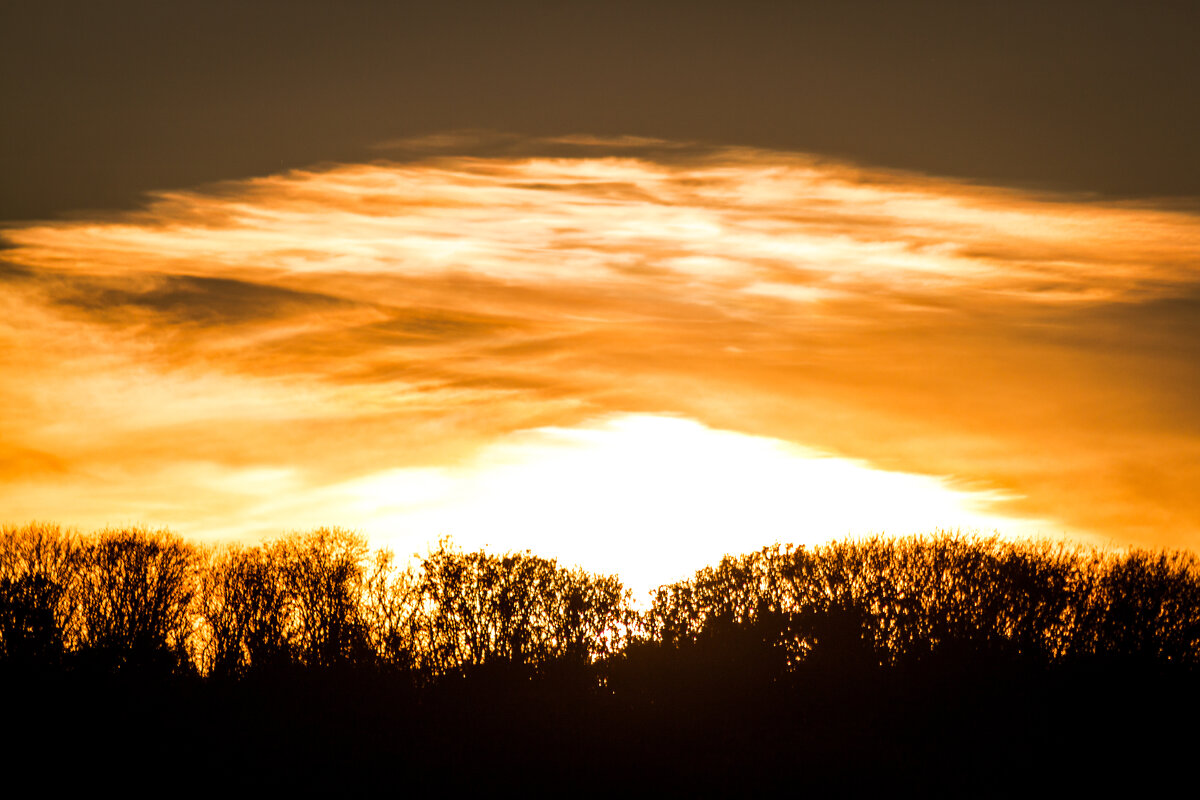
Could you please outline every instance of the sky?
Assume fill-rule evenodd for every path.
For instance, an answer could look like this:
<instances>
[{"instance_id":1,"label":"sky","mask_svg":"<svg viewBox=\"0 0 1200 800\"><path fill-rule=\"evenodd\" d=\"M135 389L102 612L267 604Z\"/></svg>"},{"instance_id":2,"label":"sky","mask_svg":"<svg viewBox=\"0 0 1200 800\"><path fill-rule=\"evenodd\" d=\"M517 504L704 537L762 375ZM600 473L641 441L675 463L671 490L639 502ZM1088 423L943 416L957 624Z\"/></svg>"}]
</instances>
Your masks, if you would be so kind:
<instances>
[{"instance_id":1,"label":"sky","mask_svg":"<svg viewBox=\"0 0 1200 800\"><path fill-rule=\"evenodd\" d=\"M836 11L797 4L452 4L433 11L403 4L42 4L3 10L0 247L0 520L50 519L85 529L143 522L199 538L252 540L319 525L349 526L405 553L448 535L464 546L525 549L622 576L639 590L763 544L951 528L1124 546L1198 547L1200 526L1200 162L1194 5L841 3Z\"/></svg>"}]
</instances>

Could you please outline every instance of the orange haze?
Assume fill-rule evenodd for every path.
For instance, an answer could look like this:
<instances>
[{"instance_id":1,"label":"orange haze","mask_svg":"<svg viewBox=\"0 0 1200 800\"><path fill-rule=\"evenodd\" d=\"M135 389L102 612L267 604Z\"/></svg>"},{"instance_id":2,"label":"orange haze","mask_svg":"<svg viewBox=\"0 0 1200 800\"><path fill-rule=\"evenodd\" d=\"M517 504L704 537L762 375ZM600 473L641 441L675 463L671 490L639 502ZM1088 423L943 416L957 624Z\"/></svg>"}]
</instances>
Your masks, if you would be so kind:
<instances>
[{"instance_id":1,"label":"orange haze","mask_svg":"<svg viewBox=\"0 0 1200 800\"><path fill-rule=\"evenodd\" d=\"M1200 217L1188 210L1023 193L750 149L707 150L644 140L590 141L576 137L570 157L432 155L417 161L328 166L159 196L138 213L9 227L0 273L0 515L15 522L38 518L90 527L131 522L160 523L194 536L251 538L321 524L349 525L410 552L440 533L501 548L526 547L652 582L778 538L797 542L855 533L963 526L1155 546L1200 546Z\"/></svg>"}]
</instances>

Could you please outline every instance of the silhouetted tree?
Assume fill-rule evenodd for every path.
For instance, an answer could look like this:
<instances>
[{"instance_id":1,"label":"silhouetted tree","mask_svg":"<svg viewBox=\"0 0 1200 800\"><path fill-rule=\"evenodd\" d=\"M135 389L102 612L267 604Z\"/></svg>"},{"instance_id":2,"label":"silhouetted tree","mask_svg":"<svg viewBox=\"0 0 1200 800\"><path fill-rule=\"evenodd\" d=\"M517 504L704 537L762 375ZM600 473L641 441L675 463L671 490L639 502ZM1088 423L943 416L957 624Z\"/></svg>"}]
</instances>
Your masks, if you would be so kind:
<instances>
[{"instance_id":1,"label":"silhouetted tree","mask_svg":"<svg viewBox=\"0 0 1200 800\"><path fill-rule=\"evenodd\" d=\"M280 566L270 551L262 547L244 548L236 545L211 552L201 575L200 588L201 607L207 626L208 637L202 652L202 668L206 673L227 677L244 675L251 670L277 670L293 663L295 646L289 620L289 605Z\"/></svg>"},{"instance_id":2,"label":"silhouetted tree","mask_svg":"<svg viewBox=\"0 0 1200 800\"><path fill-rule=\"evenodd\" d=\"M847 663L890 665L926 661L1019 660L1042 664L1099 654L1139 654L1180 663L1195 659L1200 648L1200 581L1196 558L1189 554L1105 553L1057 544L940 534L936 536L847 540L814 547L773 546L751 554L723 559L719 566L702 569L691 579L657 589L644 623L651 638L675 646L698 641L713 629L732 626L755 628L785 654L789 666L816 657Z\"/></svg>"},{"instance_id":3,"label":"silhouetted tree","mask_svg":"<svg viewBox=\"0 0 1200 800\"><path fill-rule=\"evenodd\" d=\"M464 667L497 662L537 670L550 663L569 658L586 664L617 650L628 637L634 618L630 595L615 578L560 568L555 562L526 553L495 556L483 552L461 553L444 541L421 561L421 610L417 648L423 663L435 675Z\"/></svg>"},{"instance_id":4,"label":"silhouetted tree","mask_svg":"<svg viewBox=\"0 0 1200 800\"><path fill-rule=\"evenodd\" d=\"M378 550L368 565L363 588L363 620L371 649L379 663L394 668L410 670L417 666L417 653L421 624L421 580L411 566L401 570L396 564L394 553L389 550Z\"/></svg>"},{"instance_id":5,"label":"silhouetted tree","mask_svg":"<svg viewBox=\"0 0 1200 800\"><path fill-rule=\"evenodd\" d=\"M372 652L362 613L362 601L368 545L362 536L340 528L321 528L304 534L296 534L274 542L268 552L276 561L290 607L290 614L301 663L311 667L330 667L367 662Z\"/></svg>"},{"instance_id":6,"label":"silhouetted tree","mask_svg":"<svg viewBox=\"0 0 1200 800\"><path fill-rule=\"evenodd\" d=\"M82 549L79 579L71 589L81 617L79 647L91 662L112 670L133 668L172 671L191 669L193 663L188 649L194 618L193 601L196 595L196 574L199 566L197 550L170 532L136 529L106 530L86 540Z\"/></svg>"},{"instance_id":7,"label":"silhouetted tree","mask_svg":"<svg viewBox=\"0 0 1200 800\"><path fill-rule=\"evenodd\" d=\"M31 667L52 667L60 664L76 632L74 608L68 598L69 589L76 577L80 554L78 537L62 531L58 526L35 523L19 528L7 526L0 530L0 661Z\"/></svg>"},{"instance_id":8,"label":"silhouetted tree","mask_svg":"<svg viewBox=\"0 0 1200 800\"><path fill-rule=\"evenodd\" d=\"M687 672L745 676L765 686L803 668L808 675L937 663L952 665L1020 663L1039 667L1098 658L1193 666L1200 658L1200 563L1192 553L1107 552L1060 544L953 535L848 540L808 547L777 544L703 568L690 579L657 588L645 613L638 615L618 578L565 569L532 553L463 553L446 543L402 569L389 551L370 552L363 536L333 527L298 533L255 547L197 548L164 531L110 530L83 539L46 524L4 528L0 548L0 662L50 665L77 658L108 671L139 666L236 678L258 670L384 665L434 678L483 666L529 676L573 664L577 673L599 681L631 655Z\"/></svg>"}]
</instances>

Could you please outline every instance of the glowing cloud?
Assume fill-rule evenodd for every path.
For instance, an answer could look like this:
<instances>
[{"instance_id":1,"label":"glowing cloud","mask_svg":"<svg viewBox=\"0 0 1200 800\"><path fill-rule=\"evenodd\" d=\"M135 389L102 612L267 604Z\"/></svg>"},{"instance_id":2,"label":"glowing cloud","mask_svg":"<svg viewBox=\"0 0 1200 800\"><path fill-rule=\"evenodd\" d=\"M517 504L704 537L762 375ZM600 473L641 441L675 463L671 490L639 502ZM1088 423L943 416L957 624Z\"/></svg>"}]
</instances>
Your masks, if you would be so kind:
<instances>
[{"instance_id":1,"label":"glowing cloud","mask_svg":"<svg viewBox=\"0 0 1200 800\"><path fill-rule=\"evenodd\" d=\"M1143 544L1194 545L1200 540L1200 410L1200 217L1185 210L1030 195L757 150L702 150L660 142L573 140L571 158L434 156L416 162L343 165L158 196L145 210L117 218L52 222L9 228L0 269L0 506L11 520L49 516L87 526L136 519L201 534L252 536L311 524L359 524L371 534L411 539L442 532L500 547L532 547L631 571L638 558L629 542L660 542L686 564L771 540L958 524L1084 534ZM612 546L573 549L566 543L606 537Z\"/></svg>"}]
</instances>

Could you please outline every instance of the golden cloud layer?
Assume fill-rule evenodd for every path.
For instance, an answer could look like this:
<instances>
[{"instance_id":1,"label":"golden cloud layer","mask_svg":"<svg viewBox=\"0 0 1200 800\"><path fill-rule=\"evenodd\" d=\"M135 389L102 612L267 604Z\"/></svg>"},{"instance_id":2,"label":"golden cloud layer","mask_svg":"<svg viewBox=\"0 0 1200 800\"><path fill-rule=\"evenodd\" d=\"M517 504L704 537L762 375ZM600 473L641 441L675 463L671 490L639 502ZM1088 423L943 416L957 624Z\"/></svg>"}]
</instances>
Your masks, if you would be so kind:
<instances>
[{"instance_id":1,"label":"golden cloud layer","mask_svg":"<svg viewBox=\"0 0 1200 800\"><path fill-rule=\"evenodd\" d=\"M635 414L684 416L712 429L770 437L883 469L939 477L949 487L1000 492L1007 516L1047 521L1045 532L1087 532L1125 544L1200 545L1200 216L1185 210L1043 196L829 163L791 154L741 149L694 151L661 143L579 143L587 151L570 157L440 156L404 163L341 164L157 197L140 213L11 227L0 267L0 505L11 517L162 521L184 528L225 530L270 498L326 491L396 469L435 469L468 462L505 435ZM332 506L315 522L339 522Z\"/></svg>"}]
</instances>

